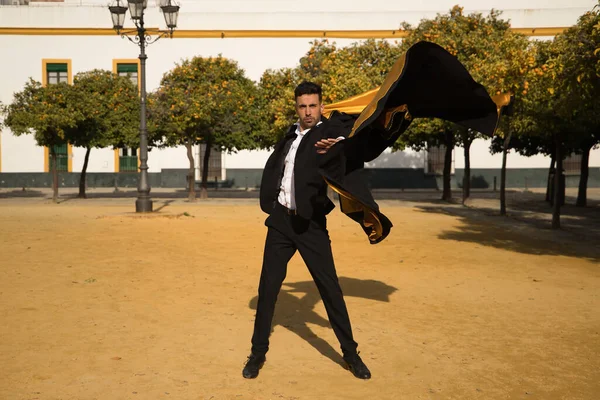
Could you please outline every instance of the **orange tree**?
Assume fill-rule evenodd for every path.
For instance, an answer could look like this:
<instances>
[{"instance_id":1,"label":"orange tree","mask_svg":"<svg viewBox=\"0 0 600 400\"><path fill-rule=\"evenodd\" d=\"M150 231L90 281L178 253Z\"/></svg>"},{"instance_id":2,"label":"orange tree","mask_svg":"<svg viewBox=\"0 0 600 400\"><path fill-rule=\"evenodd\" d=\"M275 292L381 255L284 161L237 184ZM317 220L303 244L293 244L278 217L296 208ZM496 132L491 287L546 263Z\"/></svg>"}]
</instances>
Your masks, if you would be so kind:
<instances>
[{"instance_id":1,"label":"orange tree","mask_svg":"<svg viewBox=\"0 0 600 400\"><path fill-rule=\"evenodd\" d=\"M593 11L586 13L580 17L577 24L556 37L555 41L558 47L563 50L559 56L559 61L562 67L559 77L562 89L558 101L558 114L569 120L572 127L570 134L564 138L564 145L567 149L581 154L580 180L577 201L577 206L585 206L587 201L587 183L589 172L589 154L591 149L600 143L600 72L599 68L600 62L600 8L596 6Z\"/></svg>"},{"instance_id":2,"label":"orange tree","mask_svg":"<svg viewBox=\"0 0 600 400\"><path fill-rule=\"evenodd\" d=\"M564 47L565 42L558 40L551 42L535 42L535 56L532 67L527 76L528 85L527 95L522 98L514 117L506 123L511 131L516 132L520 139L512 145L518 153L528 156L539 153L550 155L556 164L552 197L553 209L552 228L560 228L560 207L563 201L564 183L562 179L562 162L567 152L568 139L577 128L572 117L568 115L566 110L559 109L567 96L565 92L567 87L563 79L564 68L562 54L569 50Z\"/></svg>"},{"instance_id":3,"label":"orange tree","mask_svg":"<svg viewBox=\"0 0 600 400\"><path fill-rule=\"evenodd\" d=\"M33 134L38 146L47 146L50 151L53 194L53 201L58 202L58 181L57 158L55 146L66 144L68 140L66 132L76 126L78 122L82 120L82 114L77 102L73 100L73 91L71 85L65 83L61 83L44 86L31 78L25 85L23 90L14 94L13 102L2 109L5 118L3 123L11 130L14 135Z\"/></svg>"},{"instance_id":4,"label":"orange tree","mask_svg":"<svg viewBox=\"0 0 600 400\"><path fill-rule=\"evenodd\" d=\"M311 47L299 61L298 65L292 69L269 70L264 73L259 84L260 90L259 98L262 104L263 126L261 130L264 134L261 143L266 147L272 146L286 131L296 118L294 108L293 88L303 80L312 81L322 86L324 104L336 102L361 93L379 86L400 54L400 49L384 40L367 40L363 42L356 42L347 47L341 48L325 39L311 42Z\"/></svg>"},{"instance_id":5,"label":"orange tree","mask_svg":"<svg viewBox=\"0 0 600 400\"><path fill-rule=\"evenodd\" d=\"M295 114L294 87L301 82L296 69L286 68L276 70L268 70L264 72L258 85L258 99L257 103L260 116L258 128L254 135L260 148L271 148L279 139L283 137L290 126L296 119Z\"/></svg>"},{"instance_id":6,"label":"orange tree","mask_svg":"<svg viewBox=\"0 0 600 400\"><path fill-rule=\"evenodd\" d=\"M298 74L303 78L312 80L321 85L323 89L323 99L325 103L337 102L372 89L380 85L396 60L400 57L401 51L398 47L385 40L378 40L371 39L360 42L356 42L346 47L338 48L334 42L330 44L327 40L315 41L309 51L300 61Z\"/></svg>"},{"instance_id":7,"label":"orange tree","mask_svg":"<svg viewBox=\"0 0 600 400\"><path fill-rule=\"evenodd\" d=\"M550 155L553 159L551 166L556 163L554 178L552 200L553 208L552 228L560 228L560 210L564 197L564 180L562 179L563 159L572 152L582 153L582 160L577 205L585 205L587 184L589 153L590 149L599 143L600 113L600 86L596 69L599 54L594 51L600 45L595 27L598 23L598 9L580 16L578 24L559 35L551 42L536 42L535 66L528 72L529 92L521 103L521 110L511 121L511 128L519 133L522 139L515 147L518 152L527 155L541 153Z\"/></svg>"},{"instance_id":8,"label":"orange tree","mask_svg":"<svg viewBox=\"0 0 600 400\"><path fill-rule=\"evenodd\" d=\"M257 148L257 141L254 136L259 115L256 111L256 86L245 74L235 61L218 56L206 58L196 57L183 61L163 76L160 86L149 98L149 127L153 141L163 146L185 146L190 164L188 176L190 199L195 199L194 162L191 146L198 144L205 144L206 149L203 156L201 197L206 199L209 158L212 149L231 152L239 150Z\"/></svg>"},{"instance_id":9,"label":"orange tree","mask_svg":"<svg viewBox=\"0 0 600 400\"><path fill-rule=\"evenodd\" d=\"M400 46L403 52L418 41L424 40L436 43L458 58L477 82L481 83L491 95L508 92L514 93L526 91L527 83L525 78L528 70L529 42L526 37L511 31L509 22L499 18L500 13L494 10L487 16L477 13L465 15L461 7L455 5L448 14L438 15L435 19L423 20L414 28L407 24L401 25L409 34ZM469 196L470 186L470 146L475 139L481 136L479 133L459 127L452 123L435 119L422 119L414 121L398 143L399 147L406 144L417 150L432 146L445 146L442 199L447 200L451 199L450 177L452 152L455 145L462 145L465 150L465 169L463 183L463 201Z\"/></svg>"},{"instance_id":10,"label":"orange tree","mask_svg":"<svg viewBox=\"0 0 600 400\"><path fill-rule=\"evenodd\" d=\"M500 131L505 134L494 137L492 143L491 149L493 153L503 152L501 192L501 214L506 214L506 207L504 195L504 183L506 167L506 154L511 149L522 155L527 157L538 154L544 154L553 157L550 167L552 171L554 160L554 145L543 133L549 128L544 125L550 118L554 118L552 111L556 91L551 77L556 71L556 58L557 54L556 47L553 42L543 41L533 41L527 63L526 79L522 90L516 92L513 107L513 115L504 117L500 120ZM559 124L561 122L552 120L551 125Z\"/></svg>"},{"instance_id":11,"label":"orange tree","mask_svg":"<svg viewBox=\"0 0 600 400\"><path fill-rule=\"evenodd\" d=\"M79 197L85 198L85 179L91 148L114 147L139 147L139 103L138 90L129 78L120 76L106 70L93 70L76 74L72 85L73 99L76 103L81 116L77 123L66 131L67 140L75 146L86 148L86 152L80 179L79 192Z\"/></svg>"}]
</instances>

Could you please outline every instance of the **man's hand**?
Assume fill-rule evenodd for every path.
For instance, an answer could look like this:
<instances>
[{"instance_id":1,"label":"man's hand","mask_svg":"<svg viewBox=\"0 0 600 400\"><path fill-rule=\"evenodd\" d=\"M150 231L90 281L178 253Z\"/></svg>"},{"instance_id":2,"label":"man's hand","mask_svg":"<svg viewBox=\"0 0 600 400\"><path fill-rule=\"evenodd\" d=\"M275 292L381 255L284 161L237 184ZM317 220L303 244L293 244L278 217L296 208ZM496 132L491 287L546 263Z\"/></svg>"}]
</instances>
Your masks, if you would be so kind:
<instances>
[{"instance_id":1,"label":"man's hand","mask_svg":"<svg viewBox=\"0 0 600 400\"><path fill-rule=\"evenodd\" d=\"M325 154L333 145L340 141L344 139L343 137L340 137L336 138L331 138L319 140L316 144L315 142L315 147L317 147L317 153L321 154Z\"/></svg>"}]
</instances>

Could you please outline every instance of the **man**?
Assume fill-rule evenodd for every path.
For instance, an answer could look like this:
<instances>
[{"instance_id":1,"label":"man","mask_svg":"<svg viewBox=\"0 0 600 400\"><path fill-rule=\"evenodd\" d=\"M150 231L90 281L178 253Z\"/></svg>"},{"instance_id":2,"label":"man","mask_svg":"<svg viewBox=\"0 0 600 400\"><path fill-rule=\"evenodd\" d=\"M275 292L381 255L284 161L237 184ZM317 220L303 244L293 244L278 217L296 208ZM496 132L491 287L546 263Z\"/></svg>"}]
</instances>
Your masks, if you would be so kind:
<instances>
[{"instance_id":1,"label":"man","mask_svg":"<svg viewBox=\"0 0 600 400\"><path fill-rule=\"evenodd\" d=\"M327 185L319 171L319 158L334 144L345 137L352 127L344 119L328 120L323 117L322 91L318 85L310 82L303 82L295 88L295 108L299 118L297 123L292 126L285 137L277 144L264 169L260 193L261 209L269 215L265 223L268 228L259 287L259 293L251 353L243 370L244 378L256 378L266 359L273 315L278 294L286 274L287 264L298 249L315 282L325 306L332 327L341 345L343 356L348 368L358 379L370 379L370 371L358 355L346 306L335 269L329 236L326 227L326 215L335 207L327 196Z\"/></svg>"}]
</instances>

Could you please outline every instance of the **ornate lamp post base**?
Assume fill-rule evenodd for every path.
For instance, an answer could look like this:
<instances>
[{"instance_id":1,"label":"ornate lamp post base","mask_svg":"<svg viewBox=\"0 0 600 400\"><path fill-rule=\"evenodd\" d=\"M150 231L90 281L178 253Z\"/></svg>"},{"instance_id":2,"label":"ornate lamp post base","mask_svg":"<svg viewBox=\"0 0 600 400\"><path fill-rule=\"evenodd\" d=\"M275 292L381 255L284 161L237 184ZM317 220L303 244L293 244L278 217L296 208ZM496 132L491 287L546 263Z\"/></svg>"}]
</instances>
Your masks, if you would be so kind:
<instances>
[{"instance_id":1,"label":"ornate lamp post base","mask_svg":"<svg viewBox=\"0 0 600 400\"><path fill-rule=\"evenodd\" d=\"M136 200L136 212L139 213L148 213L153 211L153 204L152 200L148 197L141 197Z\"/></svg>"}]
</instances>

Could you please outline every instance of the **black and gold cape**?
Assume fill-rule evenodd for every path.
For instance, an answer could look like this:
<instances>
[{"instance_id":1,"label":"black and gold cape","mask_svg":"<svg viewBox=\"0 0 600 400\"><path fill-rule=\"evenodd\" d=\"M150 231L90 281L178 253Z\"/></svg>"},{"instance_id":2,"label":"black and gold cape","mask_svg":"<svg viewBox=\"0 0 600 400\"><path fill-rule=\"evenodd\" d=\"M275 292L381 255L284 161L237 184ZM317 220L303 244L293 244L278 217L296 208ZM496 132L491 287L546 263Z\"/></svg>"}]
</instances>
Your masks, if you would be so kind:
<instances>
[{"instance_id":1,"label":"black and gold cape","mask_svg":"<svg viewBox=\"0 0 600 400\"><path fill-rule=\"evenodd\" d=\"M415 118L438 118L456 123L470 129L492 136L498 123L502 102L507 96L493 100L483 86L475 81L456 57L434 43L423 41L415 44L394 64L380 88L326 107L325 114L351 128L348 138L335 144L321 159L320 166L322 175L329 186L338 194L341 211L360 224L372 244L380 243L389 233L393 223L380 210L369 189L363 164L374 159L395 142Z\"/></svg>"}]
</instances>

